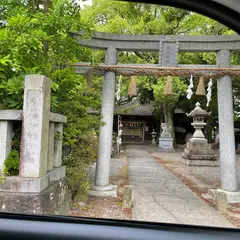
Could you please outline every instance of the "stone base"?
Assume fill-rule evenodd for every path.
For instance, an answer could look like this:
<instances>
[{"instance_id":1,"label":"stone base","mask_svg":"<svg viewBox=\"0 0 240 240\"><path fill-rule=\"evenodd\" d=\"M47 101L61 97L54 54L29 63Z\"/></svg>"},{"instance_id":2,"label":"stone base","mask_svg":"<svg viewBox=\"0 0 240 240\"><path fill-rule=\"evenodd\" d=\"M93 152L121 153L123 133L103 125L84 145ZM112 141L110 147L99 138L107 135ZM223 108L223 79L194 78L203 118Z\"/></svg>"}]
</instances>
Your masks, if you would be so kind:
<instances>
[{"instance_id":1,"label":"stone base","mask_svg":"<svg viewBox=\"0 0 240 240\"><path fill-rule=\"evenodd\" d=\"M34 193L0 192L0 211L5 212L25 213L32 214L55 214L68 215L69 205L71 195L70 195L68 191L66 177L53 184L42 192L40 193Z\"/></svg>"},{"instance_id":2,"label":"stone base","mask_svg":"<svg viewBox=\"0 0 240 240\"><path fill-rule=\"evenodd\" d=\"M158 149L159 153L160 152L170 153L175 152L175 149L168 149L170 150L164 149Z\"/></svg>"},{"instance_id":3,"label":"stone base","mask_svg":"<svg viewBox=\"0 0 240 240\"><path fill-rule=\"evenodd\" d=\"M209 189L208 194L208 196L212 199L216 200L217 198L217 193L225 193L227 197L227 203L240 203L240 191L233 192L227 191L220 189Z\"/></svg>"},{"instance_id":4,"label":"stone base","mask_svg":"<svg viewBox=\"0 0 240 240\"><path fill-rule=\"evenodd\" d=\"M12 192L17 193L15 192L22 193L39 193L46 189L57 181L65 177L66 175L64 166L60 166L62 167L54 168L45 175L41 177L37 178L26 178L18 176L10 176L5 178L2 184L0 184L0 191L7 192Z\"/></svg>"},{"instance_id":5,"label":"stone base","mask_svg":"<svg viewBox=\"0 0 240 240\"><path fill-rule=\"evenodd\" d=\"M173 144L173 138L159 138L159 150L162 151L166 152L170 152L174 151Z\"/></svg>"},{"instance_id":6,"label":"stone base","mask_svg":"<svg viewBox=\"0 0 240 240\"><path fill-rule=\"evenodd\" d=\"M207 139L202 139L192 138L187 144L186 148L184 148L184 152L182 154L182 158L181 162L182 162L187 165L194 166L210 166L212 167L219 166L218 157L211 148L211 145L207 143Z\"/></svg>"},{"instance_id":7,"label":"stone base","mask_svg":"<svg viewBox=\"0 0 240 240\"><path fill-rule=\"evenodd\" d=\"M195 160L193 157L193 159L189 159L190 157L185 155L183 152L181 162L187 165L192 166L207 166L214 167L219 166L219 161L216 160L218 159L209 159L203 157L205 156L196 156ZM202 159L199 158L202 157Z\"/></svg>"},{"instance_id":8,"label":"stone base","mask_svg":"<svg viewBox=\"0 0 240 240\"><path fill-rule=\"evenodd\" d=\"M89 191L88 194L92 196L105 197L111 197L116 198L117 196L117 185L100 186L93 185Z\"/></svg>"}]
</instances>

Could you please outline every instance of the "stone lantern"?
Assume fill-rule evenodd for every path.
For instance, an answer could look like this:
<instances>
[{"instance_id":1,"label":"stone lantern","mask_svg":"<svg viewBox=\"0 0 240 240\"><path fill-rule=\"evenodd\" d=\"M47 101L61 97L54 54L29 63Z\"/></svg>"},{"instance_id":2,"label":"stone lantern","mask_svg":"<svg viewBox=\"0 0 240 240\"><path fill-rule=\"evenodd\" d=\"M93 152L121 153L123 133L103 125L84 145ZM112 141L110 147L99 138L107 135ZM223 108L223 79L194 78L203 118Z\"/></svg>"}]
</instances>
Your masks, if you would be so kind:
<instances>
[{"instance_id":1,"label":"stone lantern","mask_svg":"<svg viewBox=\"0 0 240 240\"><path fill-rule=\"evenodd\" d=\"M210 115L211 113L212 112L209 113L201 108L199 102L197 102L194 110L190 112L190 113L186 115L193 118L193 123L191 124L195 129L195 131L192 138L187 143L186 148L185 148L183 153L182 154L182 162L188 165L205 166L216 166L217 164L217 155L215 155L213 150L211 149L211 145L209 144L208 143L202 131L203 127L207 124L204 121L206 117Z\"/></svg>"},{"instance_id":2,"label":"stone lantern","mask_svg":"<svg viewBox=\"0 0 240 240\"><path fill-rule=\"evenodd\" d=\"M154 129L153 130L151 134L152 138L152 145L156 145L156 139L155 141L156 137L156 133Z\"/></svg>"},{"instance_id":3,"label":"stone lantern","mask_svg":"<svg viewBox=\"0 0 240 240\"><path fill-rule=\"evenodd\" d=\"M194 141L195 140L200 141L207 142L207 140L204 135L202 131L203 127L207 124L204 121L205 117L209 116L211 113L212 112L208 113L200 107L200 103L198 101L195 106L196 106L194 110L189 113L191 114L185 114L189 117L193 117L193 123L191 124L195 129L195 131L192 138L191 137L190 141Z\"/></svg>"}]
</instances>

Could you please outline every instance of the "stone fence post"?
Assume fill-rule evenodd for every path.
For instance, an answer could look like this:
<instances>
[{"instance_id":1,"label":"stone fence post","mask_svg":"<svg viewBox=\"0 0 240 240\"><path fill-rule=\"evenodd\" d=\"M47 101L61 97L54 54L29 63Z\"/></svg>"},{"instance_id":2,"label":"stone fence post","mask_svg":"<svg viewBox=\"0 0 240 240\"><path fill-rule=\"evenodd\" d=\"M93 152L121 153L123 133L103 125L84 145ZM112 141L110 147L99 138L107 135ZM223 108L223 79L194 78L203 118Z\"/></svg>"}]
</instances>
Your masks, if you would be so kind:
<instances>
[{"instance_id":1,"label":"stone fence post","mask_svg":"<svg viewBox=\"0 0 240 240\"><path fill-rule=\"evenodd\" d=\"M24 95L23 114L23 128L21 146L21 155L20 176L25 177L38 177L42 176L47 173L48 142L49 126L50 102L51 87L51 83L49 79L44 76L40 75L29 75L25 77Z\"/></svg>"},{"instance_id":2,"label":"stone fence post","mask_svg":"<svg viewBox=\"0 0 240 240\"><path fill-rule=\"evenodd\" d=\"M66 180L65 166L61 166L62 154L62 145L63 123L67 123L67 118L60 114L50 112L51 81L47 77L40 75L29 75L25 77L24 99L23 110L0 110L0 170L2 170L6 159L11 150L13 130L13 121L22 121L21 146L19 176L7 176L0 185L0 201L4 208L0 206L0 211L27 213L55 213L68 214L69 197Z\"/></svg>"},{"instance_id":3,"label":"stone fence post","mask_svg":"<svg viewBox=\"0 0 240 240\"><path fill-rule=\"evenodd\" d=\"M12 122L6 120L0 121L0 171L4 170L3 169L4 162L8 155L11 151L11 149L12 133L13 127Z\"/></svg>"}]
</instances>

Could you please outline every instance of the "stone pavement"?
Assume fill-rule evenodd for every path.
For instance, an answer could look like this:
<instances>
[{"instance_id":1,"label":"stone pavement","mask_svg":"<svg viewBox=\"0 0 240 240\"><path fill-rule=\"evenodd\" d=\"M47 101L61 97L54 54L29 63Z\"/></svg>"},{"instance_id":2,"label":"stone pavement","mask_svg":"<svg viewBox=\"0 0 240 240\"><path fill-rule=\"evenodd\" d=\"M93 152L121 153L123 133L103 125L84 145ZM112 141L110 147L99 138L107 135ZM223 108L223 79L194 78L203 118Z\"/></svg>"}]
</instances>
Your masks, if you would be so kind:
<instances>
[{"instance_id":1,"label":"stone pavement","mask_svg":"<svg viewBox=\"0 0 240 240\"><path fill-rule=\"evenodd\" d=\"M157 157L164 161L167 166L175 167L174 168L175 172L185 177L192 182L195 186L207 189L216 189L221 187L221 181L220 183L221 174L220 163L218 167L200 166L201 167L195 166L187 166L181 162L181 153L184 149L176 149L176 151L171 153L161 152L159 151L157 147L144 146L150 152L152 156ZM237 175L240 176L240 154L236 154L237 171ZM240 178L238 178L238 183L240 188ZM219 155L219 151L216 151L214 154Z\"/></svg>"},{"instance_id":2,"label":"stone pavement","mask_svg":"<svg viewBox=\"0 0 240 240\"><path fill-rule=\"evenodd\" d=\"M234 227L231 223L222 216L214 209L208 205L201 199L198 197L177 178L172 173L162 166L154 159L150 155L147 151L147 146L139 145L127 145L126 150L128 159L130 184L132 185L133 210L132 215L133 220L172 223L196 225L222 227Z\"/></svg>"}]
</instances>

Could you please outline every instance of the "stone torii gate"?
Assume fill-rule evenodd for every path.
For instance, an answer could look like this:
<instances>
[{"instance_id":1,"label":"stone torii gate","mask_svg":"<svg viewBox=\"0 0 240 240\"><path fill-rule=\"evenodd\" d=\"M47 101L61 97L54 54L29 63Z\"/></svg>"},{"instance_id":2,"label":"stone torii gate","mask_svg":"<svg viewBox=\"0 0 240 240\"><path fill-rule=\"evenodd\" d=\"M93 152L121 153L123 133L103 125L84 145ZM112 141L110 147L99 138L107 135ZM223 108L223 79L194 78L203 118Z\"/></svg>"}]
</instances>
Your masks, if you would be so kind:
<instances>
[{"instance_id":1,"label":"stone torii gate","mask_svg":"<svg viewBox=\"0 0 240 240\"><path fill-rule=\"evenodd\" d=\"M105 50L105 64L101 65L106 67L110 65L118 67L118 71L107 69L95 68L90 65L81 65L76 64L77 72L81 74L86 74L90 72L94 74L104 74L101 114L106 125L100 127L99 144L99 148L94 186L92 188L91 194L99 196L116 196L116 187L109 184L110 163L113 119L116 75L122 71L132 71L131 67L138 66L149 68L161 67L161 69L167 68L182 69L191 69L195 71L194 76L212 72L214 73L214 69L230 69L240 70L240 66L233 66L230 62L230 55L231 51L240 51L240 39L239 35L212 36L174 36L140 35L132 35L101 33L93 33L91 39L82 39L79 34L74 33L74 36L80 45L92 48ZM217 79L218 97L219 133L221 145L220 152L221 178L221 191L224 191L227 195L228 202L240 201L240 194L238 185L236 161L233 116L232 85L232 79L230 75L234 74L225 75L221 74ZM117 64L118 51L136 51L159 52L159 64L148 64L142 65L130 64L131 66L124 64ZM217 60L216 65L192 65L178 64L178 52L216 52ZM168 74L171 75L171 69Z\"/></svg>"}]
</instances>

